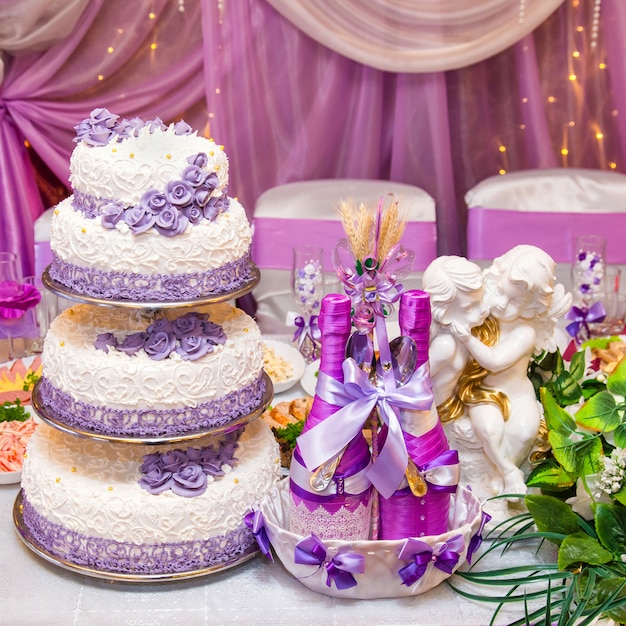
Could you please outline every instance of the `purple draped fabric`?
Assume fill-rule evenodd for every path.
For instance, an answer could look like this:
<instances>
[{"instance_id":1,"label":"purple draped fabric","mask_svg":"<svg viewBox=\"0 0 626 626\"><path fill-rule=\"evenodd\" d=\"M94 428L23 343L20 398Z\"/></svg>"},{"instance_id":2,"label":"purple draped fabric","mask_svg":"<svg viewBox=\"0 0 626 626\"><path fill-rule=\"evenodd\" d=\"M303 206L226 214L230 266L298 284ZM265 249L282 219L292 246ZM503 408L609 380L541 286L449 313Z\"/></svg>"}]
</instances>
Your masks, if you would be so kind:
<instances>
[{"instance_id":1,"label":"purple draped fabric","mask_svg":"<svg viewBox=\"0 0 626 626\"><path fill-rule=\"evenodd\" d=\"M340 177L386 179L421 186L436 199L439 253L464 253L466 214L463 194L478 181L502 171L560 166L626 170L626 116L622 115L626 86L626 9L623 0L603 0L597 47L589 45L594 1L567 2L527 38L489 60L458 70L444 73L394 74L365 67L319 45L278 14L265 0L242 0L220 3L210 0L187 0L182 14L174 1L162 0L91 0L70 36L46 51L6 58L6 74L0 93L0 249L20 252L25 276L33 273L32 222L43 210L25 141L62 183L67 183L74 124L102 105L123 116L160 117L167 122L182 118L223 145L230 159L231 189L252 215L255 199L267 188L290 181Z\"/></svg>"}]
</instances>

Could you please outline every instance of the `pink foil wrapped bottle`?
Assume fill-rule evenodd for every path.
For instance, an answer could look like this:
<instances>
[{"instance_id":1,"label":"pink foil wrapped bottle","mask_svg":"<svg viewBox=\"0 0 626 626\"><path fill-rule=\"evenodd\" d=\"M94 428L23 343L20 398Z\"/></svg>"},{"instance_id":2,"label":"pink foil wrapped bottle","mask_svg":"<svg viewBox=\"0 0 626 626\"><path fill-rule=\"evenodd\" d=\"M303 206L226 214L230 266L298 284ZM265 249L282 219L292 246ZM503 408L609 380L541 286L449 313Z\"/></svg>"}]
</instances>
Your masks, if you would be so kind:
<instances>
[{"instance_id":1,"label":"pink foil wrapped bottle","mask_svg":"<svg viewBox=\"0 0 626 626\"><path fill-rule=\"evenodd\" d=\"M371 483L365 475L370 463L369 447L363 435L359 433L348 444L342 454L337 457L338 463L330 479L320 480L319 468L306 468L299 445L294 451L290 471L290 531L303 536L314 534L321 539L357 540L369 538L372 492ZM321 358L316 391L311 410L303 429L303 435L336 413L342 407L331 404L320 395L326 376L342 384L346 345L351 329L351 302L348 296L340 294L329 294L323 298L319 318L321 334ZM327 465L333 467L332 457Z\"/></svg>"},{"instance_id":2,"label":"pink foil wrapped bottle","mask_svg":"<svg viewBox=\"0 0 626 626\"><path fill-rule=\"evenodd\" d=\"M436 535L447 532L451 493L455 493L459 475L458 454L451 450L433 402L431 410L400 410L400 419L409 458L409 472L417 470L419 487L416 491L425 490L424 495L415 495L406 478L390 498L379 497L379 539L394 540L409 537ZM429 378L428 357L429 335L431 319L430 301L427 292L414 290L403 293L400 302L399 319L401 334L413 338L417 348L417 369L422 368L419 374Z\"/></svg>"}]
</instances>

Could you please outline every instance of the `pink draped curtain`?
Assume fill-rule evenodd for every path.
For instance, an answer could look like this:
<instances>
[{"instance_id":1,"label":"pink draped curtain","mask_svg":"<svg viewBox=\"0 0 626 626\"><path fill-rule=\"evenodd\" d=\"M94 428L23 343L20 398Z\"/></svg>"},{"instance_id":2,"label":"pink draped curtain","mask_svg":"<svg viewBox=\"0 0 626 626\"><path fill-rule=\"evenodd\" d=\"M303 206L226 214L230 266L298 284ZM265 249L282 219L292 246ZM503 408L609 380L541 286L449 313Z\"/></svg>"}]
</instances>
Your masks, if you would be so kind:
<instances>
[{"instance_id":1,"label":"pink draped curtain","mask_svg":"<svg viewBox=\"0 0 626 626\"><path fill-rule=\"evenodd\" d=\"M623 148L626 144L625 73L626 10L623 0L603 0L596 46L592 45L593 0L567 0L552 16L520 42L489 59L458 70L426 73L395 73L378 70L341 56L308 37L264 0L185 0L183 13L175 0L140 0L131 4L118 0L90 0L69 36L45 51L5 57L5 75L0 94L0 249L21 252L25 274L32 272L32 222L44 209L25 145L25 141L62 183L67 181L74 124L101 105L122 116L160 117L167 122L182 118L224 145L231 162L231 190L252 213L256 197L269 187L289 181L334 177L379 178L419 185L436 198L439 253L464 253L466 211L462 196L475 182L499 172L561 165L626 171Z\"/></svg>"}]
</instances>

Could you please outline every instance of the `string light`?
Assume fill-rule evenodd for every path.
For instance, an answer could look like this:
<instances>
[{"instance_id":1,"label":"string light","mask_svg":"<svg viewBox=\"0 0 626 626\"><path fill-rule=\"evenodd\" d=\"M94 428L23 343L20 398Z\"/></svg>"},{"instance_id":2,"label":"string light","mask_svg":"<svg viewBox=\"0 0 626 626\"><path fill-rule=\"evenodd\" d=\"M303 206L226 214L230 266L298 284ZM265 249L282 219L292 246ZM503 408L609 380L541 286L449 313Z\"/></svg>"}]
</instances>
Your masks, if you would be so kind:
<instances>
[{"instance_id":1,"label":"string light","mask_svg":"<svg viewBox=\"0 0 626 626\"><path fill-rule=\"evenodd\" d=\"M601 5L601 0L594 0L593 16L592 23L591 36L591 40L590 44L591 48L595 48L597 44L600 17Z\"/></svg>"},{"instance_id":2,"label":"string light","mask_svg":"<svg viewBox=\"0 0 626 626\"><path fill-rule=\"evenodd\" d=\"M182 13L185 11L185 0L178 0L178 11Z\"/></svg>"},{"instance_id":3,"label":"string light","mask_svg":"<svg viewBox=\"0 0 626 626\"><path fill-rule=\"evenodd\" d=\"M525 0L519 0L519 6L518 23L522 24L524 22L525 14Z\"/></svg>"}]
</instances>

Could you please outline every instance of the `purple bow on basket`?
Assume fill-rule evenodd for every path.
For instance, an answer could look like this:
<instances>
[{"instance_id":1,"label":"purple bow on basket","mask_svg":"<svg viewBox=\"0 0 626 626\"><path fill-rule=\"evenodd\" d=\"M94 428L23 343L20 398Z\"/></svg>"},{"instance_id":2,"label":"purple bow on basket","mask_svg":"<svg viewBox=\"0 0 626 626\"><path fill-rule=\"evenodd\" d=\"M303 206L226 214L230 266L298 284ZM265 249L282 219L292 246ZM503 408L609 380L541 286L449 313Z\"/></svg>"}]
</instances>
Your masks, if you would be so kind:
<instances>
[{"instance_id":1,"label":"purple bow on basket","mask_svg":"<svg viewBox=\"0 0 626 626\"><path fill-rule=\"evenodd\" d=\"M256 540L260 550L269 560L273 562L273 557L270 548L271 544L266 530L264 517L261 511L252 510L245 515L244 520L245 524L252 533Z\"/></svg>"},{"instance_id":2,"label":"purple bow on basket","mask_svg":"<svg viewBox=\"0 0 626 626\"><path fill-rule=\"evenodd\" d=\"M358 554L346 552L336 555L330 559L327 558L327 549L324 543L315 535L311 534L298 542L295 547L294 556L295 563L320 567L324 566L327 573L326 585L330 588L333 581L338 590L348 589L358 584L353 574L363 574L365 570L364 556Z\"/></svg>"},{"instance_id":3,"label":"purple bow on basket","mask_svg":"<svg viewBox=\"0 0 626 626\"><path fill-rule=\"evenodd\" d=\"M410 587L423 577L431 563L436 567L447 574L451 575L459 560L461 552L464 546L464 541L462 535L457 535L448 541L437 545L433 548L426 543L417 539L407 538L398 556L399 560L411 560L409 564L400 569L398 573L402 579L402 584Z\"/></svg>"},{"instance_id":4,"label":"purple bow on basket","mask_svg":"<svg viewBox=\"0 0 626 626\"><path fill-rule=\"evenodd\" d=\"M483 533L485 525L491 520L491 516L487 513L483 511L480 525L478 530L472 537L469 544L466 557L467 562L471 564L471 561L474 554L478 549L482 543L483 539Z\"/></svg>"},{"instance_id":5,"label":"purple bow on basket","mask_svg":"<svg viewBox=\"0 0 626 626\"><path fill-rule=\"evenodd\" d=\"M564 318L573 322L566 326L567 332L579 342L588 339L590 335L589 323L602 322L606 316L606 312L601 302L597 301L590 307L584 307L572 306ZM586 335L583 335L582 330L584 329Z\"/></svg>"}]
</instances>

